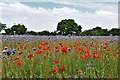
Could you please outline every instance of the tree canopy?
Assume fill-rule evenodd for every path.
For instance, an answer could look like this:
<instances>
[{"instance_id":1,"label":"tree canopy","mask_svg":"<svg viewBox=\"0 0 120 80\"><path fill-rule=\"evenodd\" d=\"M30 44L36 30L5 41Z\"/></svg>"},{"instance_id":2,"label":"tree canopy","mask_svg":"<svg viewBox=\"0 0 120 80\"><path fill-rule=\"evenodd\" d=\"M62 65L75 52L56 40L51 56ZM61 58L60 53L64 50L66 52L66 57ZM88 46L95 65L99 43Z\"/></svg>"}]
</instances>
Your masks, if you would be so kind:
<instances>
[{"instance_id":1,"label":"tree canopy","mask_svg":"<svg viewBox=\"0 0 120 80\"><path fill-rule=\"evenodd\" d=\"M116 28L113 28L108 32L114 36L116 35L120 35L120 29Z\"/></svg>"},{"instance_id":2,"label":"tree canopy","mask_svg":"<svg viewBox=\"0 0 120 80\"><path fill-rule=\"evenodd\" d=\"M108 30L109 29L102 29L102 28L98 26L92 29L86 30L82 32L82 35L86 35L95 36L108 36L109 35Z\"/></svg>"},{"instance_id":3,"label":"tree canopy","mask_svg":"<svg viewBox=\"0 0 120 80\"><path fill-rule=\"evenodd\" d=\"M7 27L6 24L4 24L0 22L0 32L6 28Z\"/></svg>"},{"instance_id":4,"label":"tree canopy","mask_svg":"<svg viewBox=\"0 0 120 80\"><path fill-rule=\"evenodd\" d=\"M73 34L79 34L81 31L82 27L79 25L78 27L78 24L72 19L67 19L69 20L66 19L61 21L60 21L57 26L57 31L61 33L60 34L64 35Z\"/></svg>"},{"instance_id":5,"label":"tree canopy","mask_svg":"<svg viewBox=\"0 0 120 80\"><path fill-rule=\"evenodd\" d=\"M22 24L16 24L18 25L14 24L11 28L5 29L6 34L13 34L11 35L16 34L21 35L26 34L27 28L24 28L26 27Z\"/></svg>"}]
</instances>

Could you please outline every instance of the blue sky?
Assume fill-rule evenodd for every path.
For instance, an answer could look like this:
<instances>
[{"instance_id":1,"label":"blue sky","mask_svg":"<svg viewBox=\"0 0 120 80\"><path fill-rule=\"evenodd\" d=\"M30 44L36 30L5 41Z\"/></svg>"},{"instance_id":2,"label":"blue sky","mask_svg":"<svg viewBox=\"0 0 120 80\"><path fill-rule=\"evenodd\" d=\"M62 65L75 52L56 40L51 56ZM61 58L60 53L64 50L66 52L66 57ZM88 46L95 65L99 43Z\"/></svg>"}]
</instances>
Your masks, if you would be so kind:
<instances>
[{"instance_id":1,"label":"blue sky","mask_svg":"<svg viewBox=\"0 0 120 80\"><path fill-rule=\"evenodd\" d=\"M16 1L24 2L48 2L55 1L53 2L58 1L68 1L73 2L71 1L78 2L119 2L119 0L17 0ZM15 0L13 0L1 0L5 2L5 1L9 2L7 1L11 1L10 2Z\"/></svg>"},{"instance_id":2,"label":"blue sky","mask_svg":"<svg viewBox=\"0 0 120 80\"><path fill-rule=\"evenodd\" d=\"M94 12L97 10L90 7L86 7L82 5L78 5L81 4L87 4L87 2L71 2L71 4L64 3L54 2L44 2L40 1L42 2L20 2L31 7L40 7L48 9L52 9L56 7L56 8L60 8L65 7L74 8L80 11L84 12L88 11L89 12ZM116 5L119 3L115 2L89 2L89 4L95 4L93 5L97 4L101 4L108 5L106 4L112 5ZM94 1L95 1L96 0L94 0ZM72 4L73 3L75 4Z\"/></svg>"},{"instance_id":3,"label":"blue sky","mask_svg":"<svg viewBox=\"0 0 120 80\"><path fill-rule=\"evenodd\" d=\"M82 7L83 6L76 7L78 6L70 5L62 4L51 2L22 2L22 3L31 7L40 7L48 9L52 9L56 7L56 8L60 8L65 7L74 8L78 10L80 10L84 12L87 11L92 12L96 11L94 9ZM114 4L116 3L111 3Z\"/></svg>"},{"instance_id":4,"label":"blue sky","mask_svg":"<svg viewBox=\"0 0 120 80\"><path fill-rule=\"evenodd\" d=\"M79 24L77 25L82 25L83 29L83 31L88 29L92 29L93 27L100 26L103 28L107 29L116 28L118 27L118 0L100 0L102 1L94 0L73 0L35 0L31 0L27 1L21 0L5 0L1 2L0 9L0 19L2 23L6 23L7 25L7 27L11 27L14 23L23 23L28 29L29 30L39 31L46 30L52 31L56 30L57 24L59 22L63 19L73 19Z\"/></svg>"}]
</instances>

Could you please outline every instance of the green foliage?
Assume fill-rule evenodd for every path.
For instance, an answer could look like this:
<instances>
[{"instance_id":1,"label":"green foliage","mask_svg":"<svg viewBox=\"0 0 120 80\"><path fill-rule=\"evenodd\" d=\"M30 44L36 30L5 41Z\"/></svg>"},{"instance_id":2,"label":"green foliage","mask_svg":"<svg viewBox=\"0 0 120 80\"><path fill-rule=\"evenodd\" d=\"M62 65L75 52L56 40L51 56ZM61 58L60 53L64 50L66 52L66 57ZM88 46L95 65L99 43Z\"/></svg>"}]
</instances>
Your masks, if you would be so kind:
<instances>
[{"instance_id":1,"label":"green foliage","mask_svg":"<svg viewBox=\"0 0 120 80\"><path fill-rule=\"evenodd\" d=\"M6 24L4 24L0 23L0 32L6 28Z\"/></svg>"},{"instance_id":2,"label":"green foliage","mask_svg":"<svg viewBox=\"0 0 120 80\"><path fill-rule=\"evenodd\" d=\"M50 32L45 30L41 32L41 35L50 35Z\"/></svg>"},{"instance_id":3,"label":"green foliage","mask_svg":"<svg viewBox=\"0 0 120 80\"><path fill-rule=\"evenodd\" d=\"M114 36L116 35L120 35L120 29L116 28L113 28L108 32Z\"/></svg>"},{"instance_id":4,"label":"green foliage","mask_svg":"<svg viewBox=\"0 0 120 80\"><path fill-rule=\"evenodd\" d=\"M83 32L82 33L83 36L87 35L91 35L92 37L93 30L91 28L90 30L86 30Z\"/></svg>"},{"instance_id":5,"label":"green foliage","mask_svg":"<svg viewBox=\"0 0 120 80\"><path fill-rule=\"evenodd\" d=\"M17 24L19 25L13 25L11 29L12 32L14 32L15 30L16 34L21 35L25 34L27 30L27 28L24 28L26 27L22 24Z\"/></svg>"},{"instance_id":6,"label":"green foliage","mask_svg":"<svg viewBox=\"0 0 120 80\"><path fill-rule=\"evenodd\" d=\"M49 33L53 36L57 35L57 31L55 31L53 32Z\"/></svg>"},{"instance_id":7,"label":"green foliage","mask_svg":"<svg viewBox=\"0 0 120 80\"><path fill-rule=\"evenodd\" d=\"M77 34L81 32L82 27L77 25L77 23L72 19L65 20L67 19L63 20L62 21L58 23L57 27L57 31L60 31L60 34L64 35L73 34Z\"/></svg>"},{"instance_id":8,"label":"green foliage","mask_svg":"<svg viewBox=\"0 0 120 80\"><path fill-rule=\"evenodd\" d=\"M27 31L27 33L25 34L32 35L54 35L55 36L56 35L56 31L52 32L50 32L46 30L39 32L31 31Z\"/></svg>"},{"instance_id":9,"label":"green foliage","mask_svg":"<svg viewBox=\"0 0 120 80\"><path fill-rule=\"evenodd\" d=\"M93 29L93 30L97 30L98 31L102 30L102 28L98 26L94 28Z\"/></svg>"},{"instance_id":10,"label":"green foliage","mask_svg":"<svg viewBox=\"0 0 120 80\"><path fill-rule=\"evenodd\" d=\"M22 24L15 25L17 24L13 25L11 28L5 29L6 34L12 34L10 35L16 34L21 35L26 34L27 28L24 28L26 27Z\"/></svg>"},{"instance_id":11,"label":"green foliage","mask_svg":"<svg viewBox=\"0 0 120 80\"><path fill-rule=\"evenodd\" d=\"M25 34L32 35L36 35L38 34L34 31L29 31Z\"/></svg>"},{"instance_id":12,"label":"green foliage","mask_svg":"<svg viewBox=\"0 0 120 80\"><path fill-rule=\"evenodd\" d=\"M5 31L7 35L11 34L11 29L9 28L7 29L5 29Z\"/></svg>"},{"instance_id":13,"label":"green foliage","mask_svg":"<svg viewBox=\"0 0 120 80\"><path fill-rule=\"evenodd\" d=\"M95 27L95 28L87 30L86 29L83 33L82 31L82 35L85 35L83 36L87 35L88 37L88 35L93 36L108 36L110 34L107 29L103 29L100 27Z\"/></svg>"}]
</instances>

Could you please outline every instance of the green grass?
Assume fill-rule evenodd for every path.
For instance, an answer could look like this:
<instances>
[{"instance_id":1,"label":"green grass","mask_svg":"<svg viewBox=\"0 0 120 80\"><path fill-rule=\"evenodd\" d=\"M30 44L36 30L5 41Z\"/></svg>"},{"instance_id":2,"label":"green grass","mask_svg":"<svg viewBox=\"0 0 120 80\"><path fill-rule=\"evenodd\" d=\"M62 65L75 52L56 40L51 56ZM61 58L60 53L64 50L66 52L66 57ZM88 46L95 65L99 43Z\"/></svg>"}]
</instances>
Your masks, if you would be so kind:
<instances>
[{"instance_id":1,"label":"green grass","mask_svg":"<svg viewBox=\"0 0 120 80\"><path fill-rule=\"evenodd\" d=\"M0 79L2 78L2 60L0 55ZM1 55L2 49L2 36L0 36L0 53Z\"/></svg>"},{"instance_id":2,"label":"green grass","mask_svg":"<svg viewBox=\"0 0 120 80\"><path fill-rule=\"evenodd\" d=\"M0 66L0 80L2 77L2 65L1 63ZM2 64L2 59L0 59L0 61Z\"/></svg>"}]
</instances>

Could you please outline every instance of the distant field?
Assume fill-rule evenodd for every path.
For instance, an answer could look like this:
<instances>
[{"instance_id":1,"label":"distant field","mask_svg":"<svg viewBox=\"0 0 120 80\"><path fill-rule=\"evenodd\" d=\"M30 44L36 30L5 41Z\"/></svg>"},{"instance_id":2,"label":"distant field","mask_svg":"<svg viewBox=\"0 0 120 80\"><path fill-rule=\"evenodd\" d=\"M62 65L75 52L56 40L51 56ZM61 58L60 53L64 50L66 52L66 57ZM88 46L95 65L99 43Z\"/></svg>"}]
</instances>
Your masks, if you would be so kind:
<instances>
[{"instance_id":1,"label":"distant field","mask_svg":"<svg viewBox=\"0 0 120 80\"><path fill-rule=\"evenodd\" d=\"M2 56L2 65L3 63L2 72L2 78L118 78L118 74L117 70L118 66L118 51L119 49L118 44L120 44L118 40L118 36L103 36L105 37L99 36L98 37L92 36L85 36L79 37L80 36L73 37L55 36L9 36L5 36L1 39L3 40L2 47L2 52L4 49L4 53ZM10 56L4 55L6 50L4 48L9 49L9 50L11 54ZM1 67L1 62L0 65Z\"/></svg>"}]
</instances>

